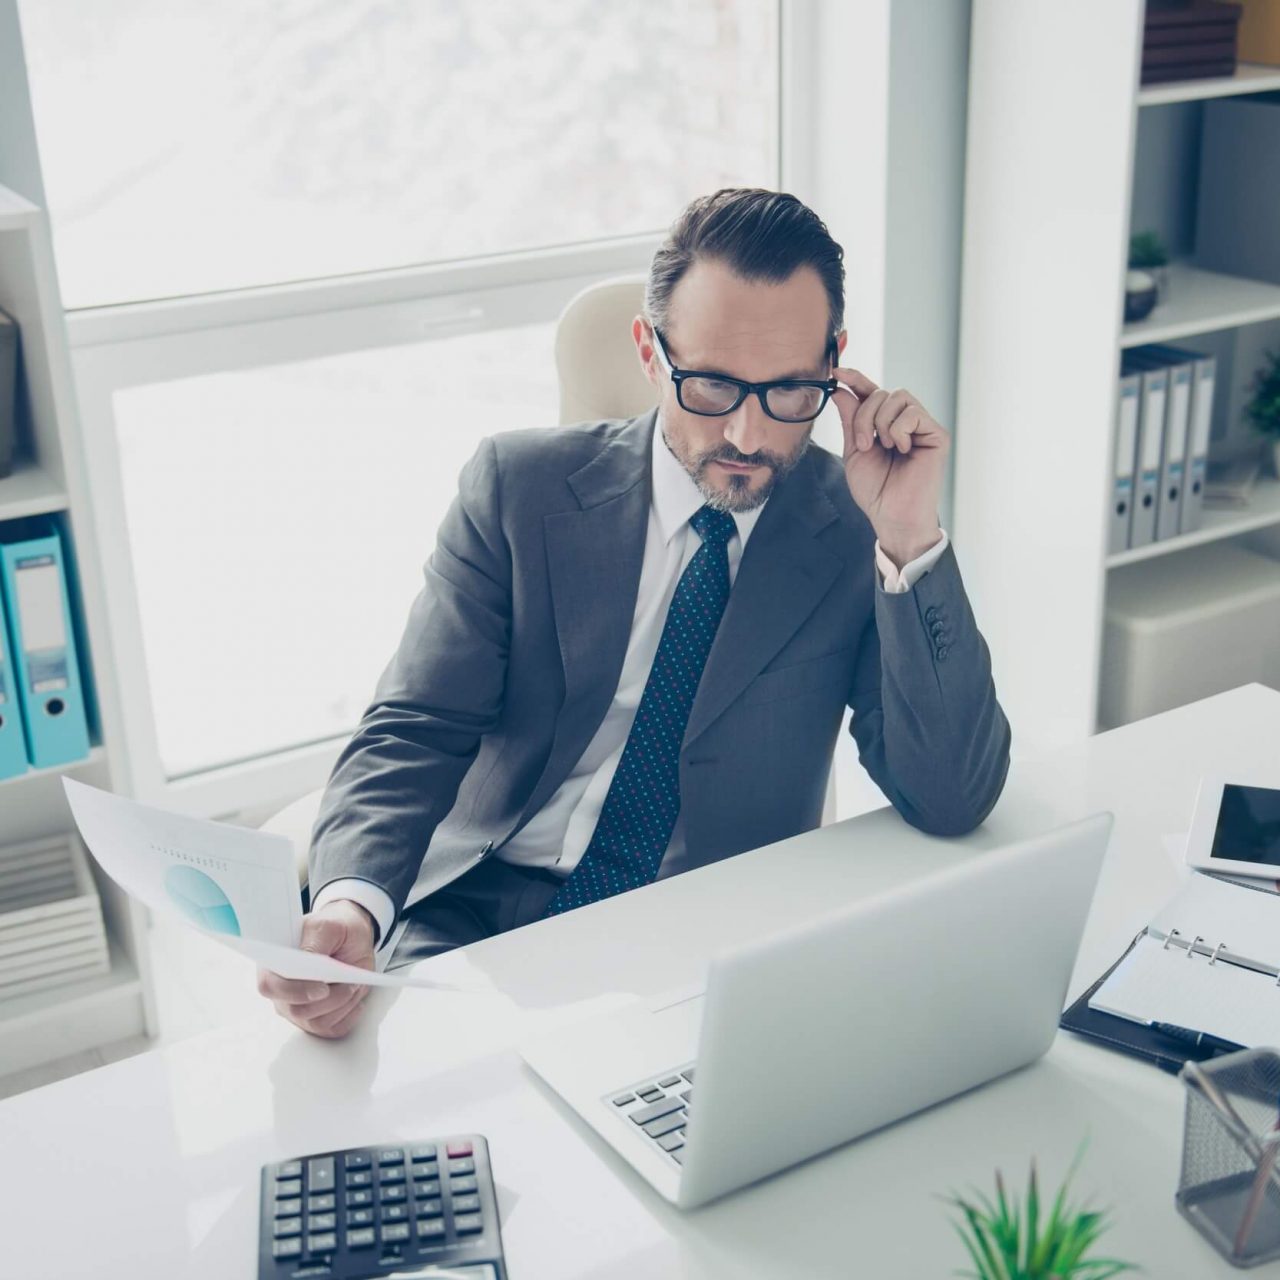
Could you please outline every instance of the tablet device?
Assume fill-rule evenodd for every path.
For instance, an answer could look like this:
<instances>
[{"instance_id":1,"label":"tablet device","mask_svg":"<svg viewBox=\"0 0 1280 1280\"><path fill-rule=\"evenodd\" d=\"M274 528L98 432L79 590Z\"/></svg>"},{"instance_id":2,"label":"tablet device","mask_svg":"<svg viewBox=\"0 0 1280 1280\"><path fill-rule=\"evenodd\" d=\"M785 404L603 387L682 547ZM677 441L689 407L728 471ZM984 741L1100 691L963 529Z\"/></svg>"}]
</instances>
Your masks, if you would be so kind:
<instances>
[{"instance_id":1,"label":"tablet device","mask_svg":"<svg viewBox=\"0 0 1280 1280\"><path fill-rule=\"evenodd\" d=\"M1273 771L1267 780L1234 776L1205 776L1202 780L1187 844L1186 857L1190 865L1206 872L1248 876L1274 880L1280 879L1280 777Z\"/></svg>"}]
</instances>

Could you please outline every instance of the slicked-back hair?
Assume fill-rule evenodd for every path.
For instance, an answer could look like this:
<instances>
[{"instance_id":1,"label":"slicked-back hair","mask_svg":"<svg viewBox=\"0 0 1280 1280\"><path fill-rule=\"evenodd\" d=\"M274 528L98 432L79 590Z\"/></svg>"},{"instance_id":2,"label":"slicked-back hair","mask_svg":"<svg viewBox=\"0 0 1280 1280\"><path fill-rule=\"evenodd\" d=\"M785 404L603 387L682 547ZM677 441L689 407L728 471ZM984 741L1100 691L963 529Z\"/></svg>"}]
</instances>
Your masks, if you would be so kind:
<instances>
[{"instance_id":1,"label":"slicked-back hair","mask_svg":"<svg viewBox=\"0 0 1280 1280\"><path fill-rule=\"evenodd\" d=\"M653 258L646 286L645 305L649 319L660 331L668 328L671 297L677 285L696 260L717 260L748 281L783 282L804 265L814 269L822 281L829 303L828 343L832 348L843 325L844 305L843 249L831 237L822 219L793 195L757 188L725 188L692 201L678 216Z\"/></svg>"}]
</instances>

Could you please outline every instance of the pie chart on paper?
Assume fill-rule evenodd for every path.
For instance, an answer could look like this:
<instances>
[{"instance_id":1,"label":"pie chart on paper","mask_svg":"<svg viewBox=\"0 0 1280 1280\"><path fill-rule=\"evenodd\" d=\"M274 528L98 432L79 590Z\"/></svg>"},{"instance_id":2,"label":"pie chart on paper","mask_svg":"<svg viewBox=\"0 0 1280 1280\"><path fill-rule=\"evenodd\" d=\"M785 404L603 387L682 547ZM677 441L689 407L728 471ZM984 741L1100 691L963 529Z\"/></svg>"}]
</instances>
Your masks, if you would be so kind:
<instances>
[{"instance_id":1,"label":"pie chart on paper","mask_svg":"<svg viewBox=\"0 0 1280 1280\"><path fill-rule=\"evenodd\" d=\"M165 889L174 905L195 924L209 931L240 936L239 922L233 907L218 883L196 868L183 865L174 865L169 868L164 877Z\"/></svg>"}]
</instances>

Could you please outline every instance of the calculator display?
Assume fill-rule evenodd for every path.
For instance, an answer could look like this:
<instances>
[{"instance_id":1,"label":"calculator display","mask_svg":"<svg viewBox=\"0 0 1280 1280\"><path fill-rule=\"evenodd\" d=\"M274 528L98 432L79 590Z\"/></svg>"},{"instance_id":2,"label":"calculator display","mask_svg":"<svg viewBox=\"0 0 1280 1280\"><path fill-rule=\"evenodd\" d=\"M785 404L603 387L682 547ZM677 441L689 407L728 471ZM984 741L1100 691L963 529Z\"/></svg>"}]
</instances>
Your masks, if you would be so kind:
<instances>
[{"instance_id":1,"label":"calculator display","mask_svg":"<svg viewBox=\"0 0 1280 1280\"><path fill-rule=\"evenodd\" d=\"M1224 784L1210 856L1217 859L1231 860L1280 867L1280 789L1236 785Z\"/></svg>"}]
</instances>

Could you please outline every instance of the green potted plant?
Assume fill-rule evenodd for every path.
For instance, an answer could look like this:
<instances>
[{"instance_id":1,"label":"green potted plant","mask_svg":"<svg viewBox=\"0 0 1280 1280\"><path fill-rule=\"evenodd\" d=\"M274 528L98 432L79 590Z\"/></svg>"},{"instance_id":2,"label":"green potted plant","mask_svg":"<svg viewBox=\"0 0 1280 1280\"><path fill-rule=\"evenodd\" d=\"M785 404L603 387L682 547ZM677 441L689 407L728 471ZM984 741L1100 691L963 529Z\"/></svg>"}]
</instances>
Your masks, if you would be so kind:
<instances>
[{"instance_id":1,"label":"green potted plant","mask_svg":"<svg viewBox=\"0 0 1280 1280\"><path fill-rule=\"evenodd\" d=\"M1139 1268L1119 1260L1092 1256L1093 1248L1108 1225L1105 1213L1067 1202L1067 1191L1076 1166L1074 1162L1043 1221L1036 1169L1032 1161L1024 1208L1017 1196L1007 1196L1001 1172L996 1171L996 1200L976 1191L971 1199L952 1194L947 1201L961 1212L962 1219L954 1222L975 1270L959 1273L977 1280L1105 1280Z\"/></svg>"},{"instance_id":2,"label":"green potted plant","mask_svg":"<svg viewBox=\"0 0 1280 1280\"><path fill-rule=\"evenodd\" d=\"M1150 230L1132 234L1130 241L1128 267L1125 283L1125 322L1131 322L1145 318L1157 303L1161 294L1168 291L1167 267L1168 261L1167 250L1156 232Z\"/></svg>"},{"instance_id":3,"label":"green potted plant","mask_svg":"<svg viewBox=\"0 0 1280 1280\"><path fill-rule=\"evenodd\" d=\"M1246 407L1245 414L1252 427L1270 446L1273 471L1280 479L1280 351L1266 353L1265 362L1257 371L1251 386L1252 398Z\"/></svg>"}]
</instances>

